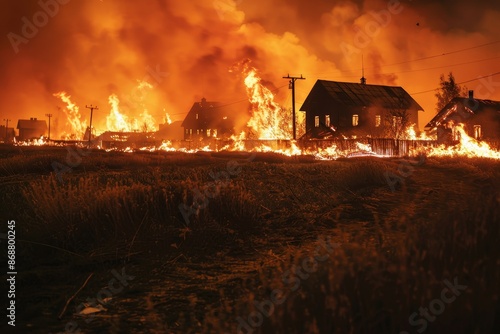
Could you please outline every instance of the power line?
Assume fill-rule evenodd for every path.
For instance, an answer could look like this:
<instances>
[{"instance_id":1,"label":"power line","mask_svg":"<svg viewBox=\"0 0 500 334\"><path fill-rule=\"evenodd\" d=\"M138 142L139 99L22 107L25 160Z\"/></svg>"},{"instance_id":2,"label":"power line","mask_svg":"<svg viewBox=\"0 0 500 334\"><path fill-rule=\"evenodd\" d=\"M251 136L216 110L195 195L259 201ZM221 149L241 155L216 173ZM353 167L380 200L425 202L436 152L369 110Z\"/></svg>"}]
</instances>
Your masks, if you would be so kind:
<instances>
[{"instance_id":1,"label":"power line","mask_svg":"<svg viewBox=\"0 0 500 334\"><path fill-rule=\"evenodd\" d=\"M490 77L500 74L500 72L496 72L496 73L491 74L478 77L477 78L464 81L456 83L457 84L462 84L470 82L476 81L483 78ZM434 92L438 89L431 89L433 90L428 90L414 93L410 93L410 95L416 95L430 92Z\"/></svg>"},{"instance_id":2,"label":"power line","mask_svg":"<svg viewBox=\"0 0 500 334\"><path fill-rule=\"evenodd\" d=\"M222 105L214 106L214 109L219 108L220 108L236 104L249 101L248 97L243 99L227 103ZM289 86L290 85L286 84L273 89L275 90L269 90L273 93L274 93L287 86ZM179 112L181 113L177 113L173 114L169 113L170 116L184 115L188 112ZM160 114L155 114L153 115L155 116L159 116ZM161 114L162 115L164 115L165 114Z\"/></svg>"},{"instance_id":3,"label":"power line","mask_svg":"<svg viewBox=\"0 0 500 334\"><path fill-rule=\"evenodd\" d=\"M436 58L449 55L474 49L495 44L500 43L500 39L496 41L494 41L474 46L461 49L434 55L413 59L389 64L385 64L378 67L367 68L369 69L376 69L382 67L386 67L404 64L418 61ZM344 72L358 72L362 69L357 69L353 70L349 69L339 69L335 72L329 72L317 73L307 74L310 76L322 75L326 75L330 73Z\"/></svg>"},{"instance_id":4,"label":"power line","mask_svg":"<svg viewBox=\"0 0 500 334\"><path fill-rule=\"evenodd\" d=\"M424 57L406 61L385 65L383 66L390 66L404 64L412 62L417 61L425 60L449 55L457 53L474 49L486 46L495 44L500 42L500 40L496 40L498 41L495 41L479 45L462 49L457 50L440 54Z\"/></svg>"},{"instance_id":5,"label":"power line","mask_svg":"<svg viewBox=\"0 0 500 334\"><path fill-rule=\"evenodd\" d=\"M292 116L293 136L293 140L296 140L296 122L295 118L296 114L295 101L295 81L298 80L305 80L305 79L302 75L299 77L290 76L289 74L285 77L282 78L285 79L289 79L289 87L292 91Z\"/></svg>"},{"instance_id":6,"label":"power line","mask_svg":"<svg viewBox=\"0 0 500 334\"><path fill-rule=\"evenodd\" d=\"M481 62L500 58L500 56L496 56L496 57L487 58L465 62L454 64L429 68L417 69L404 71L392 72L377 72L369 73L369 75L379 75L398 74L416 72L424 71L429 70L441 69L464 65ZM351 75L349 76L342 76L345 77L356 77L355 75Z\"/></svg>"}]
</instances>

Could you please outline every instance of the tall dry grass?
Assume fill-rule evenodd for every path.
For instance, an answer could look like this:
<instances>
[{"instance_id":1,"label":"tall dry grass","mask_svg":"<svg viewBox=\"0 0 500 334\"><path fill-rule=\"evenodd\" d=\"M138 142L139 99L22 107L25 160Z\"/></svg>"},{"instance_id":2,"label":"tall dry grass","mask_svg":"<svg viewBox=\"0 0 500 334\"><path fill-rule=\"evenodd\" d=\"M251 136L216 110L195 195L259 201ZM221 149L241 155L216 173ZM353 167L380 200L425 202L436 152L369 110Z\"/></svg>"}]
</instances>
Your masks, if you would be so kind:
<instances>
[{"instance_id":1,"label":"tall dry grass","mask_svg":"<svg viewBox=\"0 0 500 334\"><path fill-rule=\"evenodd\" d=\"M258 211L254 201L254 197L247 192L242 184L236 181L229 181L227 185L220 189L217 196L208 199L208 205L197 213L191 215L187 224L178 207L182 203L191 206L194 201L195 188L204 191L207 183L201 171L194 171L192 177L187 179L178 173L168 173L159 169L150 168L137 173L110 173L102 175L90 175L72 178L61 184L54 174L25 185L22 191L32 217L30 224L26 226L26 231L33 237L72 251L88 251L106 244L126 244L136 240L139 231L143 241L160 240L166 245L176 240L181 229L194 236L188 239L188 243L197 244L194 240L217 243L213 234L221 237L240 229L247 230L256 228L254 221Z\"/></svg>"}]
</instances>

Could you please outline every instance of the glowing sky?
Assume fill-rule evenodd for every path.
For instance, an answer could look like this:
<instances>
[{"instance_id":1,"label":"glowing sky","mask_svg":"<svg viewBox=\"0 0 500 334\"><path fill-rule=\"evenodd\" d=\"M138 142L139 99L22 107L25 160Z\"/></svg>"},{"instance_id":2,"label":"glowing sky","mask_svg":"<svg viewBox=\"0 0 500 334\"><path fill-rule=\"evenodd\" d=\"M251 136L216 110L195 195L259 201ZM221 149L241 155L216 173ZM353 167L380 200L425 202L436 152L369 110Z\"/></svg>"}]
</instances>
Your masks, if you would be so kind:
<instances>
[{"instance_id":1,"label":"glowing sky","mask_svg":"<svg viewBox=\"0 0 500 334\"><path fill-rule=\"evenodd\" d=\"M31 117L45 118L45 113L53 113L54 131L62 131L64 127L63 113L57 108L65 105L53 94L64 90L87 118L89 113L84 104L99 105L100 110L94 113L94 125L101 131L106 130L106 116L110 113L109 96L114 94L120 99L124 113L134 116L146 108L157 122L163 123L165 110L176 120L182 120L193 102L202 98L230 103L238 101L245 112L245 90L242 75L229 70L237 63L247 58L251 59L269 89L276 90L277 101L288 106L291 100L285 75L304 75L307 79L297 83L297 109L317 79L358 82L361 75L361 57L363 53L367 82L373 84L399 85L405 88L426 111L420 117L420 128L435 114L435 99L433 89L437 88L440 74L452 71L459 82L485 77L465 84L474 91L477 98L500 100L500 75L492 75L500 71L500 1L426 0L387 1L281 0L196 0L192 1L166 0L127 1L123 0L43 0L39 1L2 1L0 10L2 38L0 56L1 92L2 108L0 118L16 119ZM153 87L145 91L136 88L146 81Z\"/></svg>"}]
</instances>

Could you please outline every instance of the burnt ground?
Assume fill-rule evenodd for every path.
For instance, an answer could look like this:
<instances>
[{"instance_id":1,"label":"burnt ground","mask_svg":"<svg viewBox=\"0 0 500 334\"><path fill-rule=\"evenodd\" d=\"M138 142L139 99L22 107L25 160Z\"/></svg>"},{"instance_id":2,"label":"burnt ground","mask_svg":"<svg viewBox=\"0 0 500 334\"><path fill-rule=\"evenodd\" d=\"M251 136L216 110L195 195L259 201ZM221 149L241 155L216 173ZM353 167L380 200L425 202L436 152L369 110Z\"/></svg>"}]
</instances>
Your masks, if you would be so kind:
<instances>
[{"instance_id":1,"label":"burnt ground","mask_svg":"<svg viewBox=\"0 0 500 334\"><path fill-rule=\"evenodd\" d=\"M194 167L201 168L201 174L225 169L228 161L237 161L242 170L232 178L231 183L241 183L252 197L256 206L255 227L247 222L243 229L232 228L221 238L219 232L204 228L202 233L177 227L169 231L170 238L145 227L138 229L134 239L121 244L114 241L86 251L65 252L63 247L52 248L52 243L34 239L29 230L19 227L17 253L18 273L16 285L17 299L17 328L20 332L47 333L51 332L168 333L203 332L205 317L215 310L244 298L262 268L272 271L295 251L313 244L321 236L331 236L334 241L343 245L362 235L366 247L388 247L405 233L401 225L424 221L434 221L452 208L473 209L471 199L482 193L499 191L500 186L498 172L494 178L479 165L460 164L455 160L381 159L372 157L320 162L306 158L298 159L260 156L248 162L248 156L235 154L206 154L173 163L180 172L189 175ZM0 181L2 192L2 219L15 219L18 227L27 219L36 223L36 219L28 209L19 188L51 172L42 166L40 171L5 172ZM75 308L88 298L96 298L113 277L111 269L120 272L123 268L128 275L134 276L125 287L108 300L103 311L87 316L76 315ZM75 168L71 176L77 178L97 174L141 173L141 167L133 166L91 169ZM57 319L69 298L79 290L90 274L94 275L70 303L62 318ZM498 170L498 162L482 162L490 168ZM378 172L368 173L361 172L374 164ZM161 165L158 170L168 173L173 166ZM99 297L108 297L104 292Z\"/></svg>"}]
</instances>

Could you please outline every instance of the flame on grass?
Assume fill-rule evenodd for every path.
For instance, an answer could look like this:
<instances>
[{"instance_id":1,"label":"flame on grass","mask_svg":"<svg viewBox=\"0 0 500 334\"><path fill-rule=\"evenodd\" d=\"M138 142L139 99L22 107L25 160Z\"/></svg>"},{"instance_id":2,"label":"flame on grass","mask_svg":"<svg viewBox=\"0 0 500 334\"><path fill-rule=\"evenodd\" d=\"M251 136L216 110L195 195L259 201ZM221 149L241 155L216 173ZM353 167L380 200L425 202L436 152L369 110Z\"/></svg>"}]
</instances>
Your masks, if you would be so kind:
<instances>
[{"instance_id":1,"label":"flame on grass","mask_svg":"<svg viewBox=\"0 0 500 334\"><path fill-rule=\"evenodd\" d=\"M464 124L460 123L454 127L454 131L458 132L460 139L456 145L450 146L442 145L435 147L426 148L424 152L427 156L450 157L455 157L459 156L471 158L479 157L483 158L500 159L500 152L492 149L488 143L477 140L471 137L466 133Z\"/></svg>"}]
</instances>

